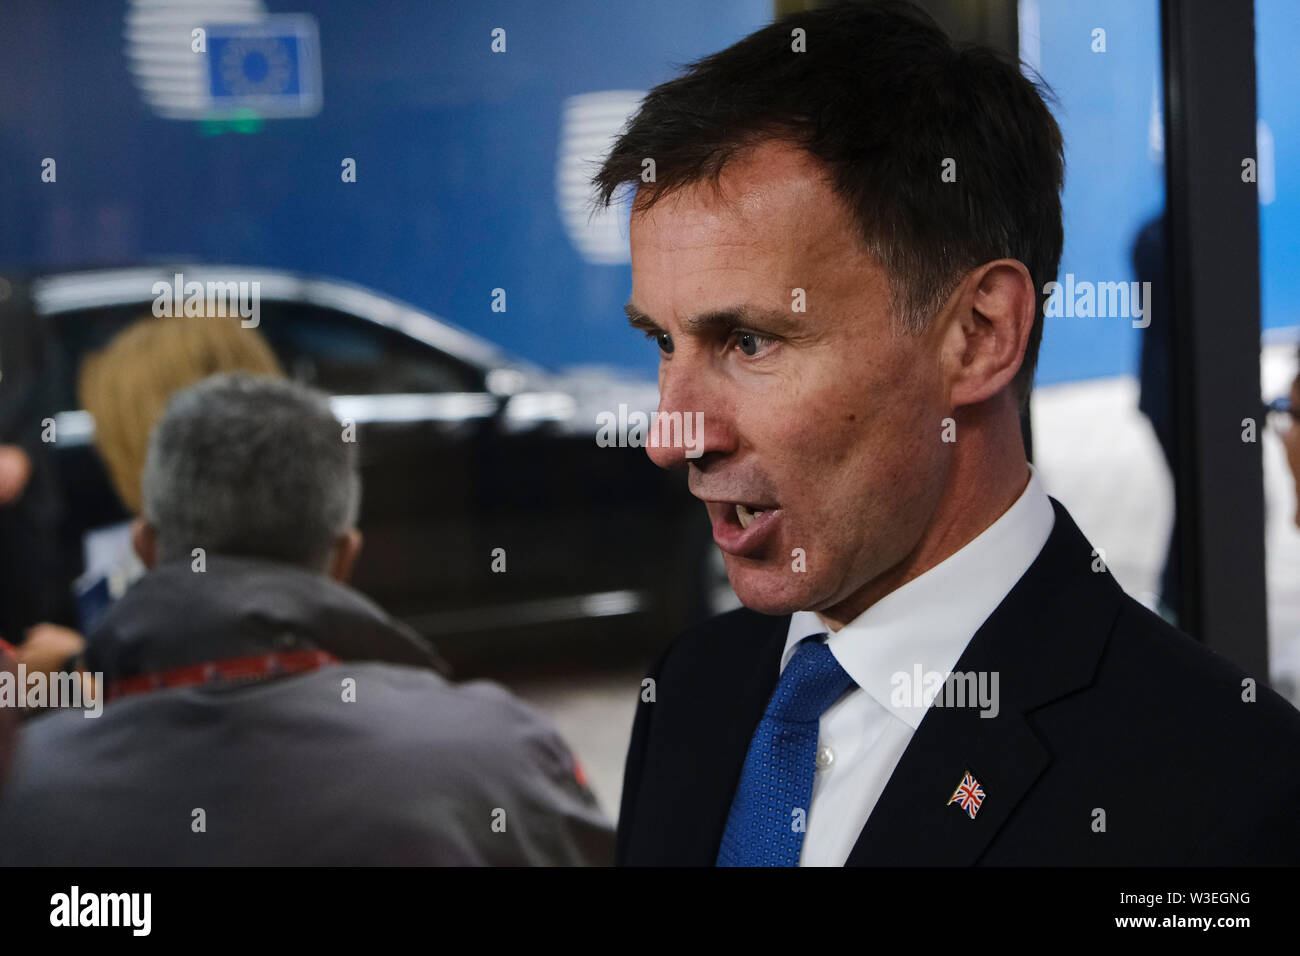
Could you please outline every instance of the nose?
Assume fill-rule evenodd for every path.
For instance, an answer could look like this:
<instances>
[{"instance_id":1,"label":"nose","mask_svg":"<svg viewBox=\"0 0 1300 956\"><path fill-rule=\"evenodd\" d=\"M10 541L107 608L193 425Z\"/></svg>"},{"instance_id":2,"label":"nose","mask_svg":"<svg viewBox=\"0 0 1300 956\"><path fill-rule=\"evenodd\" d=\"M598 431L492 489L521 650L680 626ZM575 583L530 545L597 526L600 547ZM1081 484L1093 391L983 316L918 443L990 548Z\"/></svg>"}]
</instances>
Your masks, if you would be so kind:
<instances>
[{"instance_id":1,"label":"nose","mask_svg":"<svg viewBox=\"0 0 1300 956\"><path fill-rule=\"evenodd\" d=\"M647 452L652 461L661 468L670 469L693 463L700 465L732 450L736 442L736 433L725 381L708 363L703 356L691 357L681 347L672 361L661 363L659 408L652 423Z\"/></svg>"}]
</instances>

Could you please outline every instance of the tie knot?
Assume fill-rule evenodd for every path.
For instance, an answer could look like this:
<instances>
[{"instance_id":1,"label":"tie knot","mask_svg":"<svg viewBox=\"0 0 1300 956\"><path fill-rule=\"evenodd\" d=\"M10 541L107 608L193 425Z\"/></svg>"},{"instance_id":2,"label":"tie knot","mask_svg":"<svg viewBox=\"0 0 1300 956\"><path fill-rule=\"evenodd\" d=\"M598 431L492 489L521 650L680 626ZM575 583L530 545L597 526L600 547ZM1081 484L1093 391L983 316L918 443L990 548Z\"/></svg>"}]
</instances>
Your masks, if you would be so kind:
<instances>
[{"instance_id":1,"label":"tie knot","mask_svg":"<svg viewBox=\"0 0 1300 956\"><path fill-rule=\"evenodd\" d=\"M767 716L781 720L797 722L815 722L854 683L819 635L802 640L783 672L766 710Z\"/></svg>"}]
</instances>

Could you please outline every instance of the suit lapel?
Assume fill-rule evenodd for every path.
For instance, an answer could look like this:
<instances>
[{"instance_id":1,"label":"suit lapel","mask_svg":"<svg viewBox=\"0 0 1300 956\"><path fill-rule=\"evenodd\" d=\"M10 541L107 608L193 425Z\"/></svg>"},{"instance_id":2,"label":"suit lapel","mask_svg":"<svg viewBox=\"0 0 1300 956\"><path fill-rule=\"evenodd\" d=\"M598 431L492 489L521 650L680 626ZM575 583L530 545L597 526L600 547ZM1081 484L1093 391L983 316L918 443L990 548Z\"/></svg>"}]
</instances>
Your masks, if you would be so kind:
<instances>
[{"instance_id":1,"label":"suit lapel","mask_svg":"<svg viewBox=\"0 0 1300 956\"><path fill-rule=\"evenodd\" d=\"M968 865L975 862L1052 758L1020 714L982 720L974 708L931 709L921 724L853 848L846 865ZM968 771L986 793L973 820L957 805L947 803Z\"/></svg>"},{"instance_id":2,"label":"suit lapel","mask_svg":"<svg viewBox=\"0 0 1300 956\"><path fill-rule=\"evenodd\" d=\"M678 808L670 827L663 829L664 820L649 831L671 836L671 860L689 865L713 865L754 731L778 680L778 670L790 617L771 617L744 610L728 621L730 626L714 636L681 674L666 673L661 683L665 695L672 694L672 727L659 739L677 741L673 753L657 754L656 766L672 769L670 778L651 783L663 796L646 800L644 805ZM683 806L692 808L688 814L679 812Z\"/></svg>"},{"instance_id":3,"label":"suit lapel","mask_svg":"<svg viewBox=\"0 0 1300 956\"><path fill-rule=\"evenodd\" d=\"M1062 507L1052 499L1056 514L1053 531L1038 558L972 639L953 671L998 674L999 715L987 719L977 707L929 708L847 859L847 865L967 865L977 862L1053 758L1024 716L1032 710L1089 684L1121 604L1122 592L1108 572L1092 572L1092 548ZM949 799L969 771L986 793L974 819Z\"/></svg>"}]
</instances>

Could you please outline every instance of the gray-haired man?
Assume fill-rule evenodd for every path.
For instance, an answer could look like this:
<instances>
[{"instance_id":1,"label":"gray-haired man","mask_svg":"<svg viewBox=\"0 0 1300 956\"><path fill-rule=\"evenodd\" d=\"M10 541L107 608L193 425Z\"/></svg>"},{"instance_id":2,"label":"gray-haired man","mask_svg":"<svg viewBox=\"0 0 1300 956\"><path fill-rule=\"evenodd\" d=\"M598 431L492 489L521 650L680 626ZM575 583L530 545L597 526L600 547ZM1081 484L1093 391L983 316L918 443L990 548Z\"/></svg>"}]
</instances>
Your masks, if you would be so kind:
<instances>
[{"instance_id":1,"label":"gray-haired man","mask_svg":"<svg viewBox=\"0 0 1300 956\"><path fill-rule=\"evenodd\" d=\"M271 378L219 375L175 396L152 435L144 479L144 517L135 525L135 546L150 571L118 602L89 641L87 668L102 672L108 704L94 721L73 710L34 721L23 733L13 778L0 799L0 864L584 864L612 860L612 833L557 732L504 690L488 683L453 685L438 674L432 654L414 635L344 583L361 546L356 521L360 491L354 451L321 394Z\"/></svg>"}]
</instances>

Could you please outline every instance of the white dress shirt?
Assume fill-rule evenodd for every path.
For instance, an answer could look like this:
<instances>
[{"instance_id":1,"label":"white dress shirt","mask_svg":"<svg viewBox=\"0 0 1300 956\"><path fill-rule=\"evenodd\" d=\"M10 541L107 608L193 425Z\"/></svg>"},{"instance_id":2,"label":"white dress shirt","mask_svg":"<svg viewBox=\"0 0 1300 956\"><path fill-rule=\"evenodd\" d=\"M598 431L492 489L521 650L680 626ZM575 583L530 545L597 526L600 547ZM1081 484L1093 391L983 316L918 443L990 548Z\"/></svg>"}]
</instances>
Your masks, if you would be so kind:
<instances>
[{"instance_id":1,"label":"white dress shirt","mask_svg":"<svg viewBox=\"0 0 1300 956\"><path fill-rule=\"evenodd\" d=\"M1028 483L1015 503L987 529L943 562L888 594L826 640L834 656L856 684L820 717L817 768L801 854L801 866L843 866L927 708L923 689L916 691L920 706L910 703L917 675L937 674L946 679L977 630L1003 600L1042 550L1054 525L1054 510L1031 464ZM830 630L813 611L793 613L780 666L783 671L801 639ZM954 768L954 790L962 768ZM937 681L924 679L925 687L937 687Z\"/></svg>"}]
</instances>

